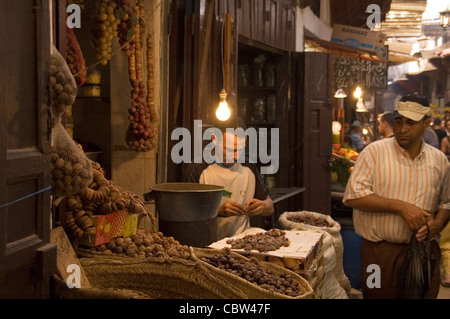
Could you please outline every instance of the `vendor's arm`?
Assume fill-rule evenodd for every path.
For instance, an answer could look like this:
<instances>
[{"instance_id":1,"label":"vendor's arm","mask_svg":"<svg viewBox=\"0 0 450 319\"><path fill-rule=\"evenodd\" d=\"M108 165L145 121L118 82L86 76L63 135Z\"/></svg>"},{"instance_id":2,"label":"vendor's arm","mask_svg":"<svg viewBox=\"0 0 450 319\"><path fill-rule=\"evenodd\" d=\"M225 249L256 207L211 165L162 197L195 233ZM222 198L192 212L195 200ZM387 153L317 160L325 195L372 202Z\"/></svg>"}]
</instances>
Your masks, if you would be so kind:
<instances>
[{"instance_id":1,"label":"vendor's arm","mask_svg":"<svg viewBox=\"0 0 450 319\"><path fill-rule=\"evenodd\" d=\"M269 216L273 214L274 208L272 199L268 196L265 200L261 200L253 198L254 199L249 199L246 204L246 211L247 215L251 216L260 215L265 216Z\"/></svg>"},{"instance_id":2,"label":"vendor's arm","mask_svg":"<svg viewBox=\"0 0 450 319\"><path fill-rule=\"evenodd\" d=\"M348 199L346 201L346 205L368 213L375 213L380 212L397 214L401 216L412 230L417 230L425 225L426 220L431 217L431 214L420 208L412 204L400 200L385 198L373 193L371 194L360 198Z\"/></svg>"}]
</instances>

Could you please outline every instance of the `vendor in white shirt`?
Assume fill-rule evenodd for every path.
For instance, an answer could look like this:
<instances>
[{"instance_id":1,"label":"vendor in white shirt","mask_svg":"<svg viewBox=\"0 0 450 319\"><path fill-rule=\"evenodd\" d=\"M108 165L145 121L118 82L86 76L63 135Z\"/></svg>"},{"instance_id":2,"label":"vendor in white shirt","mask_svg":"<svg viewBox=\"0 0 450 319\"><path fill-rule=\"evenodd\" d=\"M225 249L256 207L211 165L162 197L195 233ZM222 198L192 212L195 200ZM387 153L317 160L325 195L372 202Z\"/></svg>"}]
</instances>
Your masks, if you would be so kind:
<instances>
[{"instance_id":1,"label":"vendor in white shirt","mask_svg":"<svg viewBox=\"0 0 450 319\"><path fill-rule=\"evenodd\" d=\"M268 191L256 166L254 163L238 163L238 155L240 150L245 147L245 138L240 138L232 133L226 131L225 127L221 129L223 138L219 136L212 135L212 140L216 145L216 149L222 148L222 158L215 154L215 162L211 164L205 163L193 163L187 169L184 175L184 181L189 182L224 186L225 190L225 194L222 198L218 211L217 228L217 240L236 235L241 233L250 227L249 216L254 216L258 215L269 216L274 213L273 202L268 195ZM231 150L227 148L227 140L234 139L234 146ZM245 131L245 127L230 124L230 128L242 127Z\"/></svg>"}]
</instances>

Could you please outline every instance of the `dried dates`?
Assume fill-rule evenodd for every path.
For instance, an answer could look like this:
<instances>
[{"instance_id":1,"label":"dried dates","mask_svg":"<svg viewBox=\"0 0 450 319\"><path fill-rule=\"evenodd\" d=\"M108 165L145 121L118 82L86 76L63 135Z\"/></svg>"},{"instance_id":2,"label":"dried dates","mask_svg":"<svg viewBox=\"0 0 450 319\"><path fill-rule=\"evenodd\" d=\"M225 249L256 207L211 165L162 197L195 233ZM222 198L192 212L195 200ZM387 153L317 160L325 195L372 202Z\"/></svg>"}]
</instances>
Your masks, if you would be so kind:
<instances>
[{"instance_id":1,"label":"dried dates","mask_svg":"<svg viewBox=\"0 0 450 319\"><path fill-rule=\"evenodd\" d=\"M270 231L247 235L241 238L233 239L229 239L225 242L231 245L231 249L243 249L246 251L256 250L260 252L265 252L277 250L281 247L287 247L290 245L290 241L285 236L285 232L277 229L271 229Z\"/></svg>"},{"instance_id":2,"label":"dried dates","mask_svg":"<svg viewBox=\"0 0 450 319\"><path fill-rule=\"evenodd\" d=\"M300 290L297 283L292 276L282 273L278 275L254 262L236 258L231 255L220 255L219 254L209 257L200 257L201 260L217 268L238 276L246 280L263 288L282 294L293 297L300 296Z\"/></svg>"}]
</instances>

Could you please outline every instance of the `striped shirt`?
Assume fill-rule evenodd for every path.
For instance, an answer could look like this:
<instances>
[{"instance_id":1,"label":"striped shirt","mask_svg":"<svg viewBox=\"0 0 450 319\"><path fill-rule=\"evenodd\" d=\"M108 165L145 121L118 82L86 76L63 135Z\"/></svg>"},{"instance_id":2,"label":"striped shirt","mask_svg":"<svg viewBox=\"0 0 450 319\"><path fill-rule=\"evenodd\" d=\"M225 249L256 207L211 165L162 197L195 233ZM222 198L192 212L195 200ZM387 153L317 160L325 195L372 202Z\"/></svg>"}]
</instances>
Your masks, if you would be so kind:
<instances>
[{"instance_id":1,"label":"striped shirt","mask_svg":"<svg viewBox=\"0 0 450 319\"><path fill-rule=\"evenodd\" d=\"M450 209L450 163L442 152L423 142L420 154L414 159L398 144L395 138L387 138L369 144L360 154L348 182L343 199L344 205L348 199L361 198L371 194L376 194L382 197L400 200L410 203L433 214L439 209ZM354 209L352 214L356 233L368 240L376 242L383 240L395 243L407 243L412 233L407 224L400 215L382 212L370 213Z\"/></svg>"}]
</instances>

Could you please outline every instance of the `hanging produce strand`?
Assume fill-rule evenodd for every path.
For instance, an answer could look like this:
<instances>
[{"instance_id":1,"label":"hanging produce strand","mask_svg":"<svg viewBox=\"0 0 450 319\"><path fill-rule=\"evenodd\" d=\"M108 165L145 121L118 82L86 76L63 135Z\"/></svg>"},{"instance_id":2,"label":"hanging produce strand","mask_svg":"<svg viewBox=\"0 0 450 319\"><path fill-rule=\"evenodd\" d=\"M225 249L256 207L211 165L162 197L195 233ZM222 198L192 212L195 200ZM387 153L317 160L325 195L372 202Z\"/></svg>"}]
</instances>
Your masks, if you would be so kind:
<instances>
[{"instance_id":1,"label":"hanging produce strand","mask_svg":"<svg viewBox=\"0 0 450 319\"><path fill-rule=\"evenodd\" d=\"M85 83L86 79L86 71L87 69L85 60L81 49L78 42L75 34L72 28L66 27L66 44L67 48L66 61L70 70L74 76L77 86L81 86Z\"/></svg>"},{"instance_id":2,"label":"hanging produce strand","mask_svg":"<svg viewBox=\"0 0 450 319\"><path fill-rule=\"evenodd\" d=\"M134 51L129 59L129 71L132 88L131 95L131 106L129 109L129 119L130 123L127 131L126 140L129 147L136 151L149 151L155 147L156 136L155 127L153 124L152 113L154 119L155 110L155 106L152 99L150 100L149 95L153 95L153 88L150 94L150 87L147 88L149 93L146 100L146 84L143 79L143 63L144 63L142 51L143 47L143 30L145 26L143 22L144 8L143 1L139 0L133 8L135 17L138 19L138 23L134 25L134 43L135 41ZM153 77L153 72L150 71L147 57L147 77ZM147 56L152 54L152 46L147 47ZM151 81L147 78L147 84ZM150 105L149 101L153 102Z\"/></svg>"},{"instance_id":3,"label":"hanging produce strand","mask_svg":"<svg viewBox=\"0 0 450 319\"><path fill-rule=\"evenodd\" d=\"M95 33L97 39L96 48L96 59L100 61L101 65L106 65L111 58L112 50L112 39L118 35L117 30L121 20L116 16L115 11L117 8L117 4L115 1L107 0L101 0L98 7L96 26Z\"/></svg>"},{"instance_id":4,"label":"hanging produce strand","mask_svg":"<svg viewBox=\"0 0 450 319\"><path fill-rule=\"evenodd\" d=\"M117 51L123 51L128 59L128 70L131 87L131 103L128 109L128 118L130 122L125 137L127 145L135 151L148 151L156 147L156 109L154 99L154 74L152 37L150 31L146 29L144 4L143 0L100 0L97 10L96 19L96 24L94 32L96 39L95 43L97 64L106 65ZM117 37L121 49L113 51L112 46L113 39ZM144 60L143 52L145 37L144 31L147 31L146 48L148 58ZM147 79L144 80L145 65L147 69Z\"/></svg>"}]
</instances>

